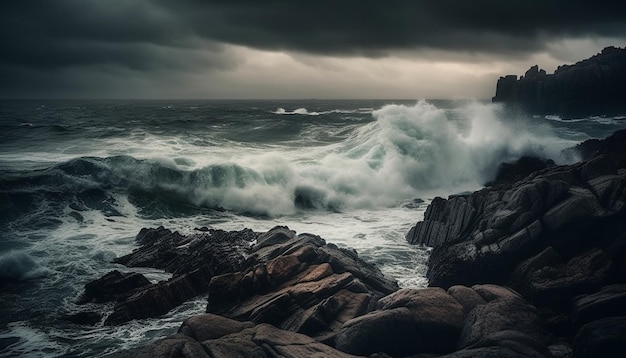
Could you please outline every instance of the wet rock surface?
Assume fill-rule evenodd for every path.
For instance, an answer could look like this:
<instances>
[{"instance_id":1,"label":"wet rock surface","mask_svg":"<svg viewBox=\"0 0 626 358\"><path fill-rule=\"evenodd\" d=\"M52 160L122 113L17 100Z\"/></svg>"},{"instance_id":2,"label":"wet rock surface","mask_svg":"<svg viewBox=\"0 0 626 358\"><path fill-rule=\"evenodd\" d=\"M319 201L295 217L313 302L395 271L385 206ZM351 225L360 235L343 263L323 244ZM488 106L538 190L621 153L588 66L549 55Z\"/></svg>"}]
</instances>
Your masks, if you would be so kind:
<instances>
[{"instance_id":1,"label":"wet rock surface","mask_svg":"<svg viewBox=\"0 0 626 358\"><path fill-rule=\"evenodd\" d=\"M219 230L211 230L186 236L161 227L154 229L142 229L135 239L141 246L130 254L117 258L114 262L130 267L148 267L160 269L173 274L171 279L153 284L141 274L132 272L125 273L115 270L85 285L85 290L77 303L82 304L93 302L116 302L113 311L107 317L104 323L108 325L122 324L131 320L159 316L189 300L207 292L211 278L216 275L239 270L244 260L245 248L259 235L249 230L228 232Z\"/></svg>"},{"instance_id":2,"label":"wet rock surface","mask_svg":"<svg viewBox=\"0 0 626 358\"><path fill-rule=\"evenodd\" d=\"M497 181L492 186L468 195L434 199L423 220L413 227L407 236L409 242L433 247L429 262L428 276L430 285L444 287L460 301L466 313L475 304L480 305L480 300L460 287L488 283L493 283L513 288L527 301L538 309L536 315L542 319L549 332L565 343L552 344L553 355L570 356L568 347L588 324L624 315L624 285L626 281L626 210L624 204L626 200L626 131L621 131L604 140L591 140L572 149L588 160L567 166L549 166L529 174L517 182ZM596 332L602 332L601 327L591 325L584 337L596 337ZM573 356L594 356L580 351L582 345L574 345ZM491 304L472 309L469 315L474 316ZM526 332L521 333L545 345L545 341ZM466 345L471 346L488 338L471 339ZM489 357L491 349L484 352ZM476 327L473 331L484 331ZM586 342L586 338L575 339Z\"/></svg>"},{"instance_id":3,"label":"wet rock surface","mask_svg":"<svg viewBox=\"0 0 626 358\"><path fill-rule=\"evenodd\" d=\"M626 133L617 133L609 139L612 144L594 142L593 156L587 161L568 166L547 166L512 184L506 180L473 194L433 200L422 221L406 237L413 243L433 246L428 273L432 288L400 288L374 266L360 259L354 250L340 248L313 234L297 234L286 227L277 227L262 234L250 231L226 232L211 230L186 237L162 228L143 230L137 238L140 248L116 261L127 265L157 267L174 274L169 281L148 284L140 274L113 272L87 285L81 302L117 302L105 324L120 324L131 319L163 313L185 300L203 294L208 295L206 312L186 319L177 333L146 346L115 354L124 357L537 357L572 357L624 356L626 278L626 223L623 203L626 197L625 141L615 140Z\"/></svg>"},{"instance_id":4,"label":"wet rock surface","mask_svg":"<svg viewBox=\"0 0 626 358\"><path fill-rule=\"evenodd\" d=\"M303 333L326 342L332 342L336 330L348 320L374 310L378 299L398 289L396 282L384 277L376 267L361 260L354 251L340 248L332 244L328 244L320 237L308 234L297 235L286 228L278 227L260 236L246 261L247 266L245 270L214 277L210 283L207 311L240 320L247 320L257 323L268 323L285 330Z\"/></svg>"}]
</instances>

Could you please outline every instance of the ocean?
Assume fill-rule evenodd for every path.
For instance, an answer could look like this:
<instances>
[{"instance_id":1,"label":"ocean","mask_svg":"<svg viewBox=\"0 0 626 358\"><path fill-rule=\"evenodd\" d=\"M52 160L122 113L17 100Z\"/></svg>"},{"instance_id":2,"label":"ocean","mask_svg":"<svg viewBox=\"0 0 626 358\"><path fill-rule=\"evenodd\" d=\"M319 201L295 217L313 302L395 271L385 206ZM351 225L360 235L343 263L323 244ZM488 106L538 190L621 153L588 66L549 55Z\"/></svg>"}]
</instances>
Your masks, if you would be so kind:
<instances>
[{"instance_id":1,"label":"ocean","mask_svg":"<svg viewBox=\"0 0 626 358\"><path fill-rule=\"evenodd\" d=\"M121 349L135 347L175 332L185 317L205 312L206 297L198 297L161 317L136 321L117 327L80 326L58 319L63 315L85 310L108 311L111 305L76 306L85 284L112 270L132 271L110 261L134 250L134 238L141 228L162 226L186 234L202 227L230 230L250 229L262 231L284 224L299 233L312 232L339 246L355 248L361 257L376 264L403 287L424 287L428 248L407 245L403 236L422 216L432 198L476 190L493 178L499 164L528 154L552 159L562 165L578 159L563 155L562 150L590 138L601 138L626 127L626 119L597 117L567 120L552 116L529 116L480 100L393 100L137 101L25 101L0 101L0 356L105 356ZM170 276L158 270L133 268L155 282Z\"/></svg>"}]
</instances>

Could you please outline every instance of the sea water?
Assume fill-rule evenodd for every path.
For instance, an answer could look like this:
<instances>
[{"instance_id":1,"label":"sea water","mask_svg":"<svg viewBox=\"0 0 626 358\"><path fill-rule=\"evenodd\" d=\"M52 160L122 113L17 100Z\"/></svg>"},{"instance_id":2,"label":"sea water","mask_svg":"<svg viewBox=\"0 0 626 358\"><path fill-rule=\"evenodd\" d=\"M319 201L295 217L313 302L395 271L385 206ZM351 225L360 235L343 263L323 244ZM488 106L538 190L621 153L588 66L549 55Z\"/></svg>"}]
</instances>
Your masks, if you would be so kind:
<instances>
[{"instance_id":1,"label":"sea water","mask_svg":"<svg viewBox=\"0 0 626 358\"><path fill-rule=\"evenodd\" d=\"M103 356L125 348L135 347L175 332L184 318L204 312L207 297L199 297L158 318L138 320L117 327L83 327L59 320L60 316L84 310L107 312L111 305L75 305L86 283L114 269L132 271L110 261L135 249L134 238L141 228L162 226L187 234L202 226L233 231L245 228L261 231L285 224L298 233L314 233L335 244L356 249L360 257L379 266L385 274L396 279L402 287L425 287L425 274L429 248L408 245L403 236L420 219L432 198L479 189L494 176L499 163L532 154L564 164L578 159L562 155L562 150L590 138L602 138L626 126L621 118L594 117L568 121L552 116L527 116L490 103L476 101L376 100L334 101L308 100L304 101L0 101L0 343L0 356ZM170 277L158 270L134 268L154 282Z\"/></svg>"}]
</instances>

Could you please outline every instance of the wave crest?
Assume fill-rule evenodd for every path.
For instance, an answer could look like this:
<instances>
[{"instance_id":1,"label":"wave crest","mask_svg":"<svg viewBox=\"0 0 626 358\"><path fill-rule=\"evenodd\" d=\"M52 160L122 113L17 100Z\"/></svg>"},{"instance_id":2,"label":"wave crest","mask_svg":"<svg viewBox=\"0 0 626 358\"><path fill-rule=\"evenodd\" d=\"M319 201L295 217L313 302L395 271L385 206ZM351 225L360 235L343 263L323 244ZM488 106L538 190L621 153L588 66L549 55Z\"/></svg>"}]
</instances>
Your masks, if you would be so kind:
<instances>
[{"instance_id":1,"label":"wave crest","mask_svg":"<svg viewBox=\"0 0 626 358\"><path fill-rule=\"evenodd\" d=\"M38 263L29 255L23 252L15 251L0 256L0 283L11 281L19 281L31 279L46 275L50 270L42 266Z\"/></svg>"},{"instance_id":2,"label":"wave crest","mask_svg":"<svg viewBox=\"0 0 626 358\"><path fill-rule=\"evenodd\" d=\"M372 108L363 108L347 110L345 109L336 109L324 111L310 111L306 108L298 108L292 111L288 111L284 108L280 107L275 111L271 113L282 115L299 115L316 116L332 114L346 114L359 113L363 114L372 112Z\"/></svg>"},{"instance_id":3,"label":"wave crest","mask_svg":"<svg viewBox=\"0 0 626 358\"><path fill-rule=\"evenodd\" d=\"M138 159L128 156L77 158L26 178L18 178L12 182L15 190L57 199L62 191L74 210L94 209L107 211L116 216L115 196L124 195L139 209L140 214L150 216L180 215L182 211L206 208L227 210L254 215L280 216L303 210L320 210L341 211L347 209L390 207L409 200L477 189L492 178L499 164L526 155L556 158L561 149L570 144L557 141L547 128L520 121L503 121L499 106L471 102L452 110L439 108L424 100L412 105L388 105L372 112L375 121L351 127L346 139L341 142L315 147L272 148L256 149L233 147L230 161L222 161L215 157L212 164L194 169L177 159Z\"/></svg>"}]
</instances>

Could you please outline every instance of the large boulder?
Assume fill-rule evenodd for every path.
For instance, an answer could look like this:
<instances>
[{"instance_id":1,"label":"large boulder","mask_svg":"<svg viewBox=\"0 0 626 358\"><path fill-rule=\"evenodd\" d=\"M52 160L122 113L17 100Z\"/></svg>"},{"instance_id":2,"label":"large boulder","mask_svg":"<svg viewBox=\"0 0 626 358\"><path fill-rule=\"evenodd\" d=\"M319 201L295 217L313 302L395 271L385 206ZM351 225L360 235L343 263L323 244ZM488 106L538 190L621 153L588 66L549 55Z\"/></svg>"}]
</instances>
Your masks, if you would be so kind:
<instances>
[{"instance_id":1,"label":"large boulder","mask_svg":"<svg viewBox=\"0 0 626 358\"><path fill-rule=\"evenodd\" d=\"M338 334L336 340L336 348L353 354L366 355L381 352L394 356L406 356L419 353L447 353L455 350L455 343L461 331L465 317L462 306L450 295L440 288L429 288L425 289L402 289L379 300L377 305L378 310L369 313L346 322Z\"/></svg>"}]
</instances>

